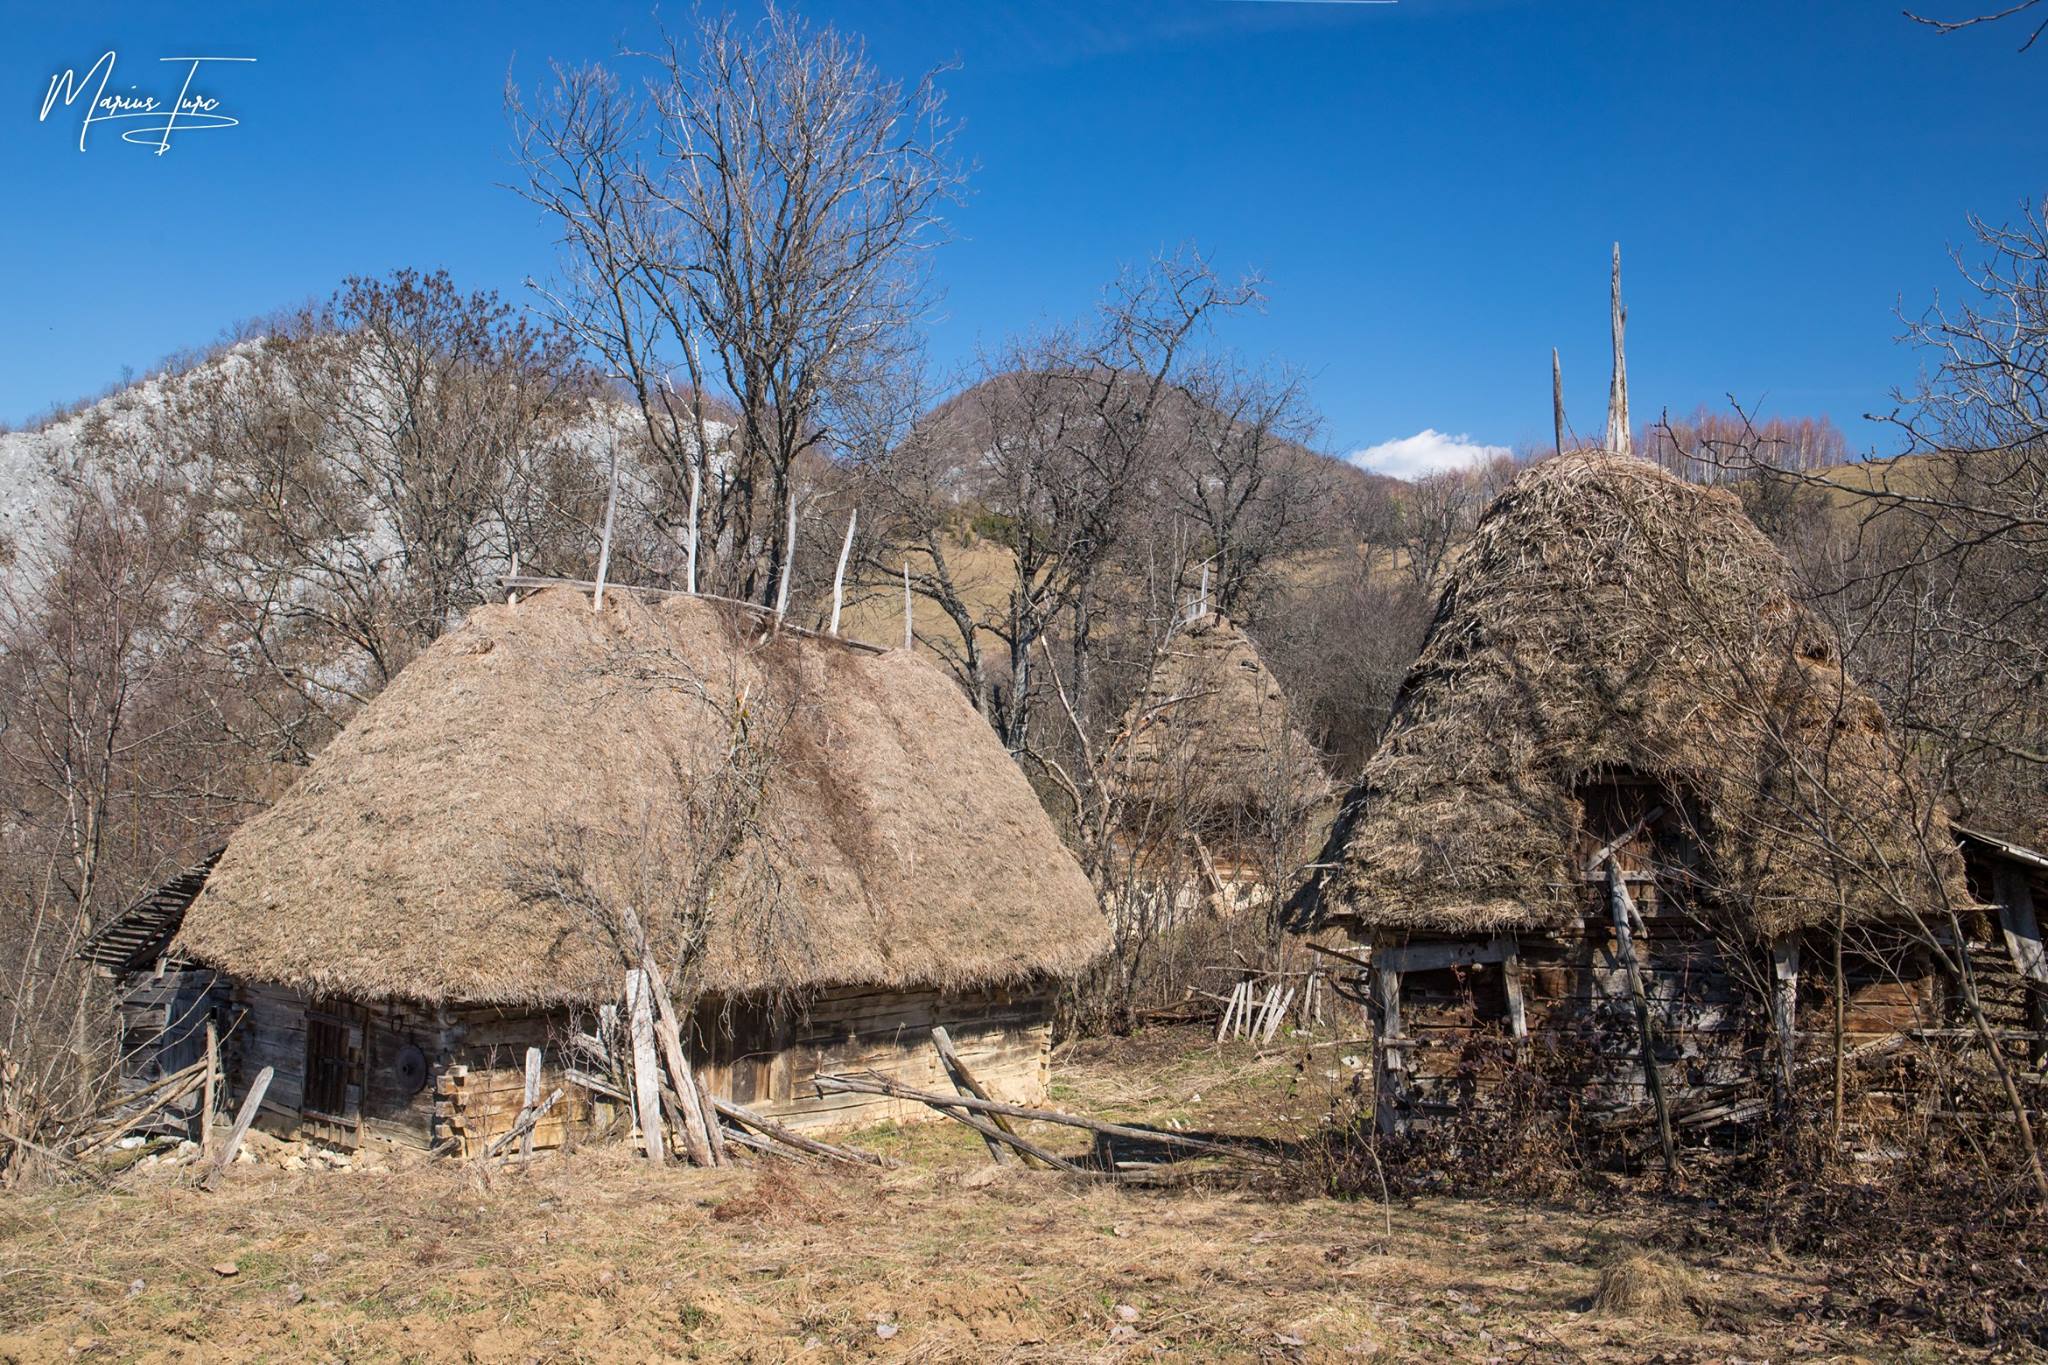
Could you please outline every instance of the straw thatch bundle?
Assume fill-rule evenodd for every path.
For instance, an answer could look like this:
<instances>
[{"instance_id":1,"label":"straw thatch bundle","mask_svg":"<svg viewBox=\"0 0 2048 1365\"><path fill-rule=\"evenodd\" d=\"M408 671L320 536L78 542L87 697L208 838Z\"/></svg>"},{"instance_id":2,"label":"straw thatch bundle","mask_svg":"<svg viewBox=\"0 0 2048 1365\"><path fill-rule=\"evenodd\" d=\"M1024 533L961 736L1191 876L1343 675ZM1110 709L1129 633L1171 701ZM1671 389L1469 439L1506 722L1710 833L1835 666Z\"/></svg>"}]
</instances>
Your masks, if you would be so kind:
<instances>
[{"instance_id":1,"label":"straw thatch bundle","mask_svg":"<svg viewBox=\"0 0 2048 1365\"><path fill-rule=\"evenodd\" d=\"M1313 746L1293 724L1280 685L1243 632L1220 612L1209 612L1180 625L1161 652L1143 690L1125 715L1119 778L1129 793L1141 799L1167 800L1186 809L1191 819L1199 810L1260 811L1301 808L1328 795L1330 785Z\"/></svg>"},{"instance_id":2,"label":"straw thatch bundle","mask_svg":"<svg viewBox=\"0 0 2048 1365\"><path fill-rule=\"evenodd\" d=\"M846 984L956 988L1073 974L1106 947L1107 933L1090 886L1002 747L945 676L904 651L875 655L819 638L762 637L759 619L699 598L646 601L614 591L600 615L581 592L553 588L515 606L487 606L419 657L325 750L291 794L238 831L183 925L180 950L242 976L345 996L539 1005L609 999L619 991L618 911L631 907L659 948L691 954L688 985L707 992L794 991Z\"/></svg>"},{"instance_id":3,"label":"straw thatch bundle","mask_svg":"<svg viewBox=\"0 0 2048 1365\"><path fill-rule=\"evenodd\" d=\"M1334 867L1296 901L1311 923L1334 917L1382 927L1469 933L1561 923L1583 912L1585 847L1578 784L1612 773L1647 775L1690 813L1705 860L1694 872L1702 902L1729 910L1741 931L1767 937L1835 916L1838 898L1850 919L1890 916L1961 890L1951 853L1946 829L1872 700L1844 673L1834 640L1791 596L1787 565L1726 492L1689 485L1646 463L1607 452L1558 456L1524 473L1487 510L1469 547L1447 572L1425 647L1403 684L1385 740L1364 769L1322 862Z\"/></svg>"}]
</instances>

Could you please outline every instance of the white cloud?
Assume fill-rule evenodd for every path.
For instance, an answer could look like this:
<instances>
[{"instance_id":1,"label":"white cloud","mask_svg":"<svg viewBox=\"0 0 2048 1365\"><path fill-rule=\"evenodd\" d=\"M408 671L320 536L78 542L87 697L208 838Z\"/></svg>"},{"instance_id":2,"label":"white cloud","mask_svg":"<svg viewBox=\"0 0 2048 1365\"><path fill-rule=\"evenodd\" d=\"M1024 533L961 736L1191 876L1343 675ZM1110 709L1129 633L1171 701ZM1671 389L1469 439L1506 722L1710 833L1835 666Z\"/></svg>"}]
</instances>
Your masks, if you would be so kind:
<instances>
[{"instance_id":1,"label":"white cloud","mask_svg":"<svg viewBox=\"0 0 2048 1365\"><path fill-rule=\"evenodd\" d=\"M1346 457L1347 461L1362 468L1401 479L1412 479L1449 469L1474 467L1511 454L1509 448L1475 442L1467 434L1449 435L1430 427L1412 436L1384 442L1352 452Z\"/></svg>"}]
</instances>

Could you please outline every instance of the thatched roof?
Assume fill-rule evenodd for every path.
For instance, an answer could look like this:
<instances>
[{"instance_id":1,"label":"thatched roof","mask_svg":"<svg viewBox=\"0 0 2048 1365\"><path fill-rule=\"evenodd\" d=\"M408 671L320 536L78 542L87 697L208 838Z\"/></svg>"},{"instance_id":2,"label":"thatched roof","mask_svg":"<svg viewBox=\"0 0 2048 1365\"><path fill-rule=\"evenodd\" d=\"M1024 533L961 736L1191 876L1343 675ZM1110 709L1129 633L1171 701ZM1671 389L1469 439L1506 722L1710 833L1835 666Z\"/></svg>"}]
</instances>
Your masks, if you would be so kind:
<instances>
[{"instance_id":1,"label":"thatched roof","mask_svg":"<svg viewBox=\"0 0 2048 1365\"><path fill-rule=\"evenodd\" d=\"M1294 727L1280 685L1245 634L1223 614L1212 611L1180 625L1161 652L1143 690L1123 719L1125 749L1117 770L1128 791L1141 797L1151 792L1192 810L1258 811L1279 806L1298 808L1326 796L1330 786L1313 745Z\"/></svg>"},{"instance_id":2,"label":"thatched roof","mask_svg":"<svg viewBox=\"0 0 2048 1365\"><path fill-rule=\"evenodd\" d=\"M1297 896L1293 910L1309 925L1343 918L1375 928L1467 933L1558 924L1586 907L1580 781L1606 773L1643 774L1684 796L1705 861L1696 874L1703 901L1726 909L1742 932L1767 937L1835 916L1837 881L1851 918L1895 916L1900 896L1930 904L1938 894L1963 895L1944 819L1918 782L1878 707L1844 672L1832 636L1792 598L1787 564L1726 492L1688 485L1639 459L1589 451L1554 458L1522 474L1486 511L1469 546L1448 570L1424 649L1402 685L1386 737L1361 774L1322 860L1331 869Z\"/></svg>"},{"instance_id":3,"label":"thatched roof","mask_svg":"<svg viewBox=\"0 0 2048 1365\"><path fill-rule=\"evenodd\" d=\"M704 927L689 984L707 992L799 991L841 984L955 988L1073 974L1107 946L1107 931L1089 884L1000 744L946 676L907 652L872 653L787 633L763 639L760 620L698 597L648 601L614 590L598 615L582 592L552 588L514 606L487 606L420 656L330 744L291 793L236 832L181 929L179 950L235 973L320 993L530 1005L608 999L620 992L621 957L611 938L621 906L633 907L666 963Z\"/></svg>"}]
</instances>

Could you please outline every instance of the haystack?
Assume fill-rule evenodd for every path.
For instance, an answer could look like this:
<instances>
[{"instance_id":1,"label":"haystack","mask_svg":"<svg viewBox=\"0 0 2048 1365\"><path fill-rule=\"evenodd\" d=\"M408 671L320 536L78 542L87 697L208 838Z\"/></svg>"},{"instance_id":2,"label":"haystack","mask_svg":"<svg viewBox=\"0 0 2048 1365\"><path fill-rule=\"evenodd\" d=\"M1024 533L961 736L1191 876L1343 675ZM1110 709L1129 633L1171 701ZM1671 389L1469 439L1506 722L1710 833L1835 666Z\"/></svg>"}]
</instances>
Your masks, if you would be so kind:
<instances>
[{"instance_id":1,"label":"haystack","mask_svg":"<svg viewBox=\"0 0 2048 1365\"><path fill-rule=\"evenodd\" d=\"M1208 612L1181 625L1161 652L1143 690L1124 717L1125 750L1118 771L1125 790L1137 799L1169 803L1201 823L1230 822L1232 816L1300 809L1328 795L1330 785L1313 744L1295 727L1279 683L1244 632L1220 612Z\"/></svg>"},{"instance_id":2,"label":"haystack","mask_svg":"<svg viewBox=\"0 0 2048 1365\"><path fill-rule=\"evenodd\" d=\"M1706 856L1688 874L1695 888L1759 940L1832 919L1873 920L1962 893L1945 824L1875 702L1846 674L1833 637L1792 597L1787 564L1725 491L1689 485L1643 461L1611 453L1575 452L1546 461L1520 476L1485 513L1470 545L1448 570L1424 648L1400 689L1387 736L1362 773L1323 861L1335 866L1302 902L1316 917L1387 929L1473 934L1560 926L1586 911L1584 786L1609 773L1641 774L1681 807Z\"/></svg>"}]
</instances>

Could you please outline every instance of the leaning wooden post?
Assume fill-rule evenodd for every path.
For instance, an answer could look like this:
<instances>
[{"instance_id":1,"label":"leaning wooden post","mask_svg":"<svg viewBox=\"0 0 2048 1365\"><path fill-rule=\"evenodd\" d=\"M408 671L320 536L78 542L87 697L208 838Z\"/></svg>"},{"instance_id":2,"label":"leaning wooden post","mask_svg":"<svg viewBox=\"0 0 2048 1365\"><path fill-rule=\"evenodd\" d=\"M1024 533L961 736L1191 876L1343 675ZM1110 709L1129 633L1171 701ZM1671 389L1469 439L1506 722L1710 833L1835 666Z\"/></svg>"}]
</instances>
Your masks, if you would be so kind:
<instances>
[{"instance_id":1,"label":"leaning wooden post","mask_svg":"<svg viewBox=\"0 0 2048 1365\"><path fill-rule=\"evenodd\" d=\"M634 1109L647 1157L657 1165L663 1164L666 1158L655 1055L651 1003L649 997L650 985L643 970L633 969L626 973L625 986L633 1060Z\"/></svg>"},{"instance_id":2,"label":"leaning wooden post","mask_svg":"<svg viewBox=\"0 0 2048 1365\"><path fill-rule=\"evenodd\" d=\"M904 623L904 650L911 650L914 645L911 582L907 559L902 564L904 599L903 619Z\"/></svg>"},{"instance_id":3,"label":"leaning wooden post","mask_svg":"<svg viewBox=\"0 0 2048 1365\"><path fill-rule=\"evenodd\" d=\"M856 507L850 515L835 572L833 591L833 605L829 633L835 636L839 634L843 595L844 578L854 538L858 512Z\"/></svg>"},{"instance_id":4,"label":"leaning wooden post","mask_svg":"<svg viewBox=\"0 0 2048 1365\"><path fill-rule=\"evenodd\" d=\"M219 1054L217 1026L210 1017L205 1025L206 1072L200 1113L199 1130L200 1157L202 1161L210 1150L214 1112L217 1105L216 1089L219 1072Z\"/></svg>"},{"instance_id":5,"label":"leaning wooden post","mask_svg":"<svg viewBox=\"0 0 2048 1365\"><path fill-rule=\"evenodd\" d=\"M250 1125L253 1121L274 1074L274 1068L266 1066L257 1075L239 1111L226 1143L215 1158L201 1182L201 1189L212 1189L227 1165L232 1162Z\"/></svg>"},{"instance_id":6,"label":"leaning wooden post","mask_svg":"<svg viewBox=\"0 0 2048 1365\"><path fill-rule=\"evenodd\" d=\"M651 986L655 1013L652 1026L683 1117L682 1136L689 1159L702 1166L725 1165L722 1143L718 1140L716 1118L703 1106L703 1092L682 1048L680 1026L666 983L634 911L628 906L621 915L630 948L637 947L642 973Z\"/></svg>"},{"instance_id":7,"label":"leaning wooden post","mask_svg":"<svg viewBox=\"0 0 2048 1365\"><path fill-rule=\"evenodd\" d=\"M539 1047L528 1047L525 1059L523 1101L517 1124L523 1128L519 1151L522 1162L530 1162L533 1154L534 1141L535 1111L540 1099L542 1052Z\"/></svg>"},{"instance_id":8,"label":"leaning wooden post","mask_svg":"<svg viewBox=\"0 0 2048 1365\"><path fill-rule=\"evenodd\" d=\"M1630 988L1639 1030L1641 1062L1653 1103L1667 1177L1678 1173L1678 1161L1668 1105L1656 1056L1651 1014L1629 923L1634 907L1617 860L1610 856L1607 866L1612 919L1615 927L1617 948Z\"/></svg>"}]
</instances>

